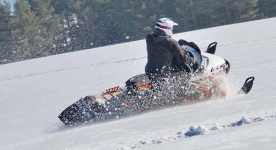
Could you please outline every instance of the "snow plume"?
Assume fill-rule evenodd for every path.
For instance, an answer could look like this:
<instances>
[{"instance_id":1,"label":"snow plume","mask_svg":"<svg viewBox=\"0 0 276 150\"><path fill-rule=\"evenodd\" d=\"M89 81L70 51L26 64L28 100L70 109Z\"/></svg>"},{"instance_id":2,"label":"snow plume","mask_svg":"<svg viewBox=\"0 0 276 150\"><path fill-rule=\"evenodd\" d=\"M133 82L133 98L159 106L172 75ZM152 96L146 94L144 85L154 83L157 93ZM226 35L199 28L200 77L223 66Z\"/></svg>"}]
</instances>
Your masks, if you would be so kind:
<instances>
[{"instance_id":1,"label":"snow plume","mask_svg":"<svg viewBox=\"0 0 276 150\"><path fill-rule=\"evenodd\" d=\"M223 82L220 84L220 88L222 89L226 89L224 90L227 91L226 96L226 98L229 98L237 95L237 91L239 91L241 87L240 83L242 83L242 81L237 81L237 78L234 77L230 75L226 76L228 77L223 78Z\"/></svg>"}]
</instances>

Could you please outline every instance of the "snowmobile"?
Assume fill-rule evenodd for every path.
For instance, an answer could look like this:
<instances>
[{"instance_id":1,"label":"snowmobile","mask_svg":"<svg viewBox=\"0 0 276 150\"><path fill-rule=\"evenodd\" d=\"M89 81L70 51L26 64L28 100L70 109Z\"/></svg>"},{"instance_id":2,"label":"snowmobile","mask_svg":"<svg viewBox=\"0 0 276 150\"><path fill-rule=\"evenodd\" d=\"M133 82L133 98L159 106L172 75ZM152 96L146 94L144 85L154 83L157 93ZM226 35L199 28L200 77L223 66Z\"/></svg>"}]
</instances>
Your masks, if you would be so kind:
<instances>
[{"instance_id":1,"label":"snowmobile","mask_svg":"<svg viewBox=\"0 0 276 150\"><path fill-rule=\"evenodd\" d=\"M189 55L199 62L199 66L197 66L196 71L189 74L181 71L176 73L170 78L165 78L157 82L152 82L145 73L133 77L126 81L123 87L118 86L109 88L101 93L92 95L85 96L65 109L58 117L65 125L72 125L89 122L94 122L117 118L130 115L176 105L180 105L185 101L192 101L207 100L214 96L225 97L227 91L220 86L226 76L230 70L230 62L216 55L215 56L217 41L210 44L205 52L200 52L200 54L192 49L190 49L184 45L181 46ZM243 86L237 94L248 94L253 85L254 77L248 77Z\"/></svg>"}]
</instances>

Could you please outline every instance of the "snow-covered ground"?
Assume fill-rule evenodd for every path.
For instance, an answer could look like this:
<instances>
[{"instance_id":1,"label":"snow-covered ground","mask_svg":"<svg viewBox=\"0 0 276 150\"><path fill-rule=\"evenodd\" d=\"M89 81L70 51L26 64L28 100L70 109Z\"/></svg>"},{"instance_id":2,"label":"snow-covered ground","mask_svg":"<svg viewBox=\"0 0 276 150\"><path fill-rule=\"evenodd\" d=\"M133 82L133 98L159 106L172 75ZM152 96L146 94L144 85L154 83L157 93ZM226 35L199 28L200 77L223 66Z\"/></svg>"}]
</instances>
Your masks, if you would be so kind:
<instances>
[{"instance_id":1,"label":"snow-covered ground","mask_svg":"<svg viewBox=\"0 0 276 150\"><path fill-rule=\"evenodd\" d=\"M227 59L231 64L229 80L232 85L238 87L242 85L245 78L249 76L255 76L256 78L253 89L247 96L231 96L226 99L212 100L164 109L129 117L101 123L95 123L71 127L64 126L57 117L65 108L76 101L81 97L86 95L100 92L106 88L124 84L125 80L137 74L143 73L146 60L145 40L138 41L75 52L3 65L0 65L0 149L6 150L13 149L27 150L32 149L46 150L53 149L65 149L72 150L81 149L102 150L155 149L167 150L172 149L218 149L222 150L229 149L240 149L244 150L259 149L276 149L276 143L276 79L275 72L276 66L275 62L276 54L276 18L262 20L194 31L173 35L177 39L182 38L196 43L204 51L210 42L218 41L217 55Z\"/></svg>"}]
</instances>

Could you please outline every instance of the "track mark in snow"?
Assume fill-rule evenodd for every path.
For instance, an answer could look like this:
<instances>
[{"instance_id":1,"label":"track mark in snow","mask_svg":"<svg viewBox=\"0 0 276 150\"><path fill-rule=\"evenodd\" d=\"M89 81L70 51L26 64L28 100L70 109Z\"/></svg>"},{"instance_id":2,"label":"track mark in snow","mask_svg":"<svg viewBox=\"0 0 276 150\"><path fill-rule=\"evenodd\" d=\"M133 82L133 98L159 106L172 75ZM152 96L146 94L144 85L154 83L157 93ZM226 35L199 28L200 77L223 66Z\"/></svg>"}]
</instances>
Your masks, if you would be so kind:
<instances>
[{"instance_id":1,"label":"track mark in snow","mask_svg":"<svg viewBox=\"0 0 276 150\"><path fill-rule=\"evenodd\" d=\"M23 75L17 75L8 77L4 77L0 78L0 81L11 80L22 78L31 77L35 76L48 74L51 73L59 72L63 71L72 70L88 67L96 66L98 65L102 65L118 63L128 62L144 59L147 57L139 57L141 58L136 58L120 60L112 61L107 61L99 63L91 64L87 65L79 66L64 68L57 69L53 70L49 70L36 72Z\"/></svg>"},{"instance_id":2,"label":"track mark in snow","mask_svg":"<svg viewBox=\"0 0 276 150\"><path fill-rule=\"evenodd\" d=\"M264 117L259 116L254 118L249 118L243 117L239 120L235 122L233 122L227 125L217 126L216 125L209 128L209 129L202 126L193 126L188 129L188 131L184 132L185 131L180 131L176 133L176 136L170 137L162 137L158 139L155 139L147 141L141 141L132 145L128 147L123 147L117 150L128 150L133 149L140 148L154 144L163 144L161 143L177 140L194 137L194 136L198 136L220 131L235 127L238 127L243 125L255 123L260 122L266 120L272 119L276 119L276 114L273 115L263 116Z\"/></svg>"},{"instance_id":3,"label":"track mark in snow","mask_svg":"<svg viewBox=\"0 0 276 150\"><path fill-rule=\"evenodd\" d=\"M204 127L201 126L197 127L191 126L193 127L190 127L188 131L184 134L186 138L187 137L190 137L200 135L206 134L210 131Z\"/></svg>"},{"instance_id":4,"label":"track mark in snow","mask_svg":"<svg viewBox=\"0 0 276 150\"><path fill-rule=\"evenodd\" d=\"M276 36L271 36L273 37L268 37L256 38L254 39L241 41L232 43L225 44L221 44L218 46L223 47L227 46L238 45L248 43L253 43L254 41L254 43L258 42L267 41L274 41L276 38Z\"/></svg>"}]
</instances>

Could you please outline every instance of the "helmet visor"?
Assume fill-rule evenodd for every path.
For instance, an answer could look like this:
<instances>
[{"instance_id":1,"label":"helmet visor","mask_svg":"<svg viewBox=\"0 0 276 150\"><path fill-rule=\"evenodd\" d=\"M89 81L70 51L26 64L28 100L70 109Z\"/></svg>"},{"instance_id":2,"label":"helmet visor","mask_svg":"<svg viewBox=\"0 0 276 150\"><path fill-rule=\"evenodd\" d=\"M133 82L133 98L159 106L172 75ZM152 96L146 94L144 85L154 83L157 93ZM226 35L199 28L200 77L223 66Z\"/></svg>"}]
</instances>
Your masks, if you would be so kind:
<instances>
[{"instance_id":1,"label":"helmet visor","mask_svg":"<svg viewBox=\"0 0 276 150\"><path fill-rule=\"evenodd\" d=\"M156 22L156 26L162 29L166 29L173 30L173 25L172 27L161 25L157 23Z\"/></svg>"}]
</instances>

